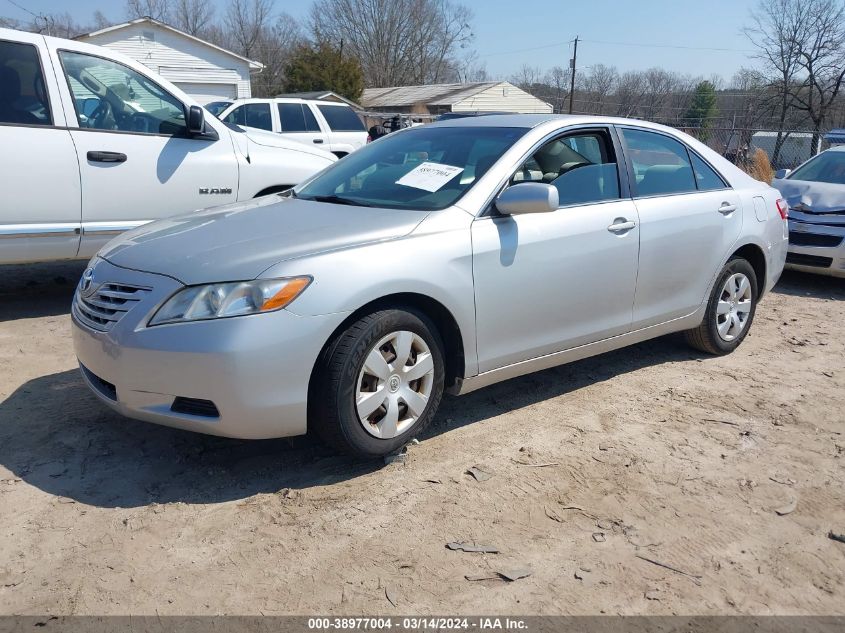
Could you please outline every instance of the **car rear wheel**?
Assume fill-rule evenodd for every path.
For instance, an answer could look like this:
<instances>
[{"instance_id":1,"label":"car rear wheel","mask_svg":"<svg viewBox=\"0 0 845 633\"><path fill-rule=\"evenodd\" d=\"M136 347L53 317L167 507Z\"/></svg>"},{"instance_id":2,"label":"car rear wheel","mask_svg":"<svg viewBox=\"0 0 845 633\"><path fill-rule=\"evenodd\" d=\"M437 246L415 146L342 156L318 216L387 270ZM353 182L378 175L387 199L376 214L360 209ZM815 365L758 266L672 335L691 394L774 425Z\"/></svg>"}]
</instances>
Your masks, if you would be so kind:
<instances>
[{"instance_id":1,"label":"car rear wheel","mask_svg":"<svg viewBox=\"0 0 845 633\"><path fill-rule=\"evenodd\" d=\"M737 257L728 261L717 279L708 302L707 311L701 324L696 328L685 332L687 341L693 347L704 352L716 355L725 355L735 350L748 334L755 314L757 299L759 295L756 275L752 266L747 260Z\"/></svg>"},{"instance_id":2,"label":"car rear wheel","mask_svg":"<svg viewBox=\"0 0 845 633\"><path fill-rule=\"evenodd\" d=\"M309 423L326 442L342 451L363 457L375 457L385 455L398 449L426 427L434 416L442 397L444 382L443 345L435 327L425 316L412 310L386 309L366 316L352 324L329 345L322 355L309 397Z\"/></svg>"}]
</instances>

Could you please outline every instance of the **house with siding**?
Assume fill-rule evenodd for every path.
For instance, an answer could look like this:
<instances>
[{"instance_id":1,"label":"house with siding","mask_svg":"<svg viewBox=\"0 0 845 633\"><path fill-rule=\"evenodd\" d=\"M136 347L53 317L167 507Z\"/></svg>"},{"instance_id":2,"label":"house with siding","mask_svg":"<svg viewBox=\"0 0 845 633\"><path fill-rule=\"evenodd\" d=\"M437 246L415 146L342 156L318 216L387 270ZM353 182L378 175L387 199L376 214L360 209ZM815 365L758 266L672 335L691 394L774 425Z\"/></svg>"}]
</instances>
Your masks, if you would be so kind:
<instances>
[{"instance_id":1,"label":"house with siding","mask_svg":"<svg viewBox=\"0 0 845 633\"><path fill-rule=\"evenodd\" d=\"M265 67L260 63L246 58L151 18L140 18L128 22L112 26L90 33L78 36L77 40L103 46L136 60L175 84L202 105L217 101L252 97L250 75L259 72Z\"/></svg>"},{"instance_id":2,"label":"house with siding","mask_svg":"<svg viewBox=\"0 0 845 633\"><path fill-rule=\"evenodd\" d=\"M365 89L360 104L369 111L425 115L435 115L451 112L479 112L488 111L522 113L550 113L554 110L551 105L508 82L477 82L458 84L443 84Z\"/></svg>"}]
</instances>

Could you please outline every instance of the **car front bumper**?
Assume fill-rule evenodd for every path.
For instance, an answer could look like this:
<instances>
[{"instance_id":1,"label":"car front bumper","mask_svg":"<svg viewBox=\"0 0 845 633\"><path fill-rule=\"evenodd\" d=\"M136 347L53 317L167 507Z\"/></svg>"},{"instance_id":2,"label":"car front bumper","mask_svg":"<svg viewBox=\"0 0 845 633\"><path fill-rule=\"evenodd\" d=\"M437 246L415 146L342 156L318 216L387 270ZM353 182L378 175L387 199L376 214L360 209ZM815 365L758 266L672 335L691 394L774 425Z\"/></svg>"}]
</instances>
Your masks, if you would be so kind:
<instances>
[{"instance_id":1,"label":"car front bumper","mask_svg":"<svg viewBox=\"0 0 845 633\"><path fill-rule=\"evenodd\" d=\"M786 267L795 270L838 277L845 277L845 224L841 223L841 217L803 214L792 212L789 220L790 242L787 256ZM824 223L827 218L830 224Z\"/></svg>"},{"instance_id":2,"label":"car front bumper","mask_svg":"<svg viewBox=\"0 0 845 633\"><path fill-rule=\"evenodd\" d=\"M168 277L124 269L98 258L95 262L93 287L143 288L142 297L113 324L93 324L77 289L72 310L74 346L85 381L100 400L123 415L150 422L198 432L245 439L273 438L306 433L308 382L322 346L346 315L337 314L306 318L284 310L264 314L148 327L150 316L183 285Z\"/></svg>"}]
</instances>

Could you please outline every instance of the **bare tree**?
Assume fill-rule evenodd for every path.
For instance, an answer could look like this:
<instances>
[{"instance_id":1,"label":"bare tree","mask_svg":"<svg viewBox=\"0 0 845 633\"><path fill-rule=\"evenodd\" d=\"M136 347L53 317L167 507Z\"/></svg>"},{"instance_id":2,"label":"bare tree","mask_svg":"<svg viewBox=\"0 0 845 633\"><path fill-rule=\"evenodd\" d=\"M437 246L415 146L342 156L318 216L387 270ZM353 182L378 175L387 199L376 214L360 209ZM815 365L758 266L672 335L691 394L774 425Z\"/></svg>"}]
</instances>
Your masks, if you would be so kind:
<instances>
[{"instance_id":1,"label":"bare tree","mask_svg":"<svg viewBox=\"0 0 845 633\"><path fill-rule=\"evenodd\" d=\"M532 66L527 64L523 64L518 71L509 78L510 83L515 85L526 91L531 92L537 86L542 86L544 73L539 66Z\"/></svg>"},{"instance_id":2,"label":"bare tree","mask_svg":"<svg viewBox=\"0 0 845 633\"><path fill-rule=\"evenodd\" d=\"M227 34L232 42L233 50L251 59L256 59L256 52L265 33L265 25L269 20L273 10L273 3L269 0L230 0L224 22Z\"/></svg>"},{"instance_id":3,"label":"bare tree","mask_svg":"<svg viewBox=\"0 0 845 633\"><path fill-rule=\"evenodd\" d=\"M168 0L126 0L125 13L129 19L135 19L143 17L148 17L166 23L170 23L170 8Z\"/></svg>"},{"instance_id":4,"label":"bare tree","mask_svg":"<svg viewBox=\"0 0 845 633\"><path fill-rule=\"evenodd\" d=\"M797 108L806 112L812 122L815 135L814 142L818 142L821 131L827 120L829 111L836 100L845 79L845 5L837 0L806 0L806 27L798 41L797 52L797 62L804 80L793 94Z\"/></svg>"},{"instance_id":5,"label":"bare tree","mask_svg":"<svg viewBox=\"0 0 845 633\"><path fill-rule=\"evenodd\" d=\"M204 0L174 0L172 8L172 25L181 30L193 36L203 36L208 28L213 24L214 18L214 5Z\"/></svg>"},{"instance_id":6,"label":"bare tree","mask_svg":"<svg viewBox=\"0 0 845 633\"><path fill-rule=\"evenodd\" d=\"M102 29L112 25L112 22L99 10L95 10L92 21L93 28L96 30Z\"/></svg>"},{"instance_id":7,"label":"bare tree","mask_svg":"<svg viewBox=\"0 0 845 633\"><path fill-rule=\"evenodd\" d=\"M634 71L630 71L623 74L619 79L616 95L618 103L617 108L617 115L625 117L637 117L641 118L645 116L645 108L648 104L648 86L644 73Z\"/></svg>"},{"instance_id":8,"label":"bare tree","mask_svg":"<svg viewBox=\"0 0 845 633\"><path fill-rule=\"evenodd\" d=\"M762 62L765 72L771 75L771 82L778 95L778 136L771 161L776 164L785 138L783 133L793 100L793 89L799 69L799 43L806 32L808 17L804 0L759 0L758 5L751 15L752 25L745 30L746 35L757 50L757 58Z\"/></svg>"},{"instance_id":9,"label":"bare tree","mask_svg":"<svg viewBox=\"0 0 845 633\"><path fill-rule=\"evenodd\" d=\"M452 81L461 83L474 82L482 82L489 81L490 77L487 71L485 62L479 61L476 51L471 51L462 58L453 62L454 70L451 77L446 78L447 81Z\"/></svg>"},{"instance_id":10,"label":"bare tree","mask_svg":"<svg viewBox=\"0 0 845 633\"><path fill-rule=\"evenodd\" d=\"M569 67L553 66L546 74L543 81L548 85L550 89L548 97L553 106L553 111L557 113L562 113L565 109L565 104L568 98L569 94L571 75L571 70Z\"/></svg>"},{"instance_id":11,"label":"bare tree","mask_svg":"<svg viewBox=\"0 0 845 633\"><path fill-rule=\"evenodd\" d=\"M344 50L360 60L367 85L377 87L444 82L454 71L459 51L467 46L472 38L470 25L471 13L466 7L447 0L316 0L311 9L310 20L314 40L342 43Z\"/></svg>"},{"instance_id":12,"label":"bare tree","mask_svg":"<svg viewBox=\"0 0 845 633\"><path fill-rule=\"evenodd\" d=\"M579 89L584 95L581 111L598 114L606 114L606 102L616 90L619 79L619 73L615 67L602 64L596 64L580 74Z\"/></svg>"}]
</instances>

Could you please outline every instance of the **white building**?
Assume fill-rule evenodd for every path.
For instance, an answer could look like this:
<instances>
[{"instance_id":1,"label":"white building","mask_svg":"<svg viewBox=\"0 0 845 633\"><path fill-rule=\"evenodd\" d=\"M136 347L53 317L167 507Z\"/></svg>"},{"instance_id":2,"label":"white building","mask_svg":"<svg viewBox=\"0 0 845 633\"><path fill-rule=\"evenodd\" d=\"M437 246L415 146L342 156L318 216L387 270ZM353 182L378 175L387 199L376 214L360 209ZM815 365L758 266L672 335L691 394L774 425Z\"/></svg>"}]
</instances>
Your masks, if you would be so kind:
<instances>
[{"instance_id":1,"label":"white building","mask_svg":"<svg viewBox=\"0 0 845 633\"><path fill-rule=\"evenodd\" d=\"M76 39L108 48L136 60L175 84L181 89L203 105L216 101L251 97L250 74L259 72L264 68L261 63L247 59L229 51L150 18L141 18L76 37Z\"/></svg>"},{"instance_id":2,"label":"white building","mask_svg":"<svg viewBox=\"0 0 845 633\"><path fill-rule=\"evenodd\" d=\"M461 84L442 84L365 89L360 103L366 110L386 112L435 115L450 112L481 112L488 111L522 113L550 113L554 110L551 105L508 82L478 82Z\"/></svg>"}]
</instances>

